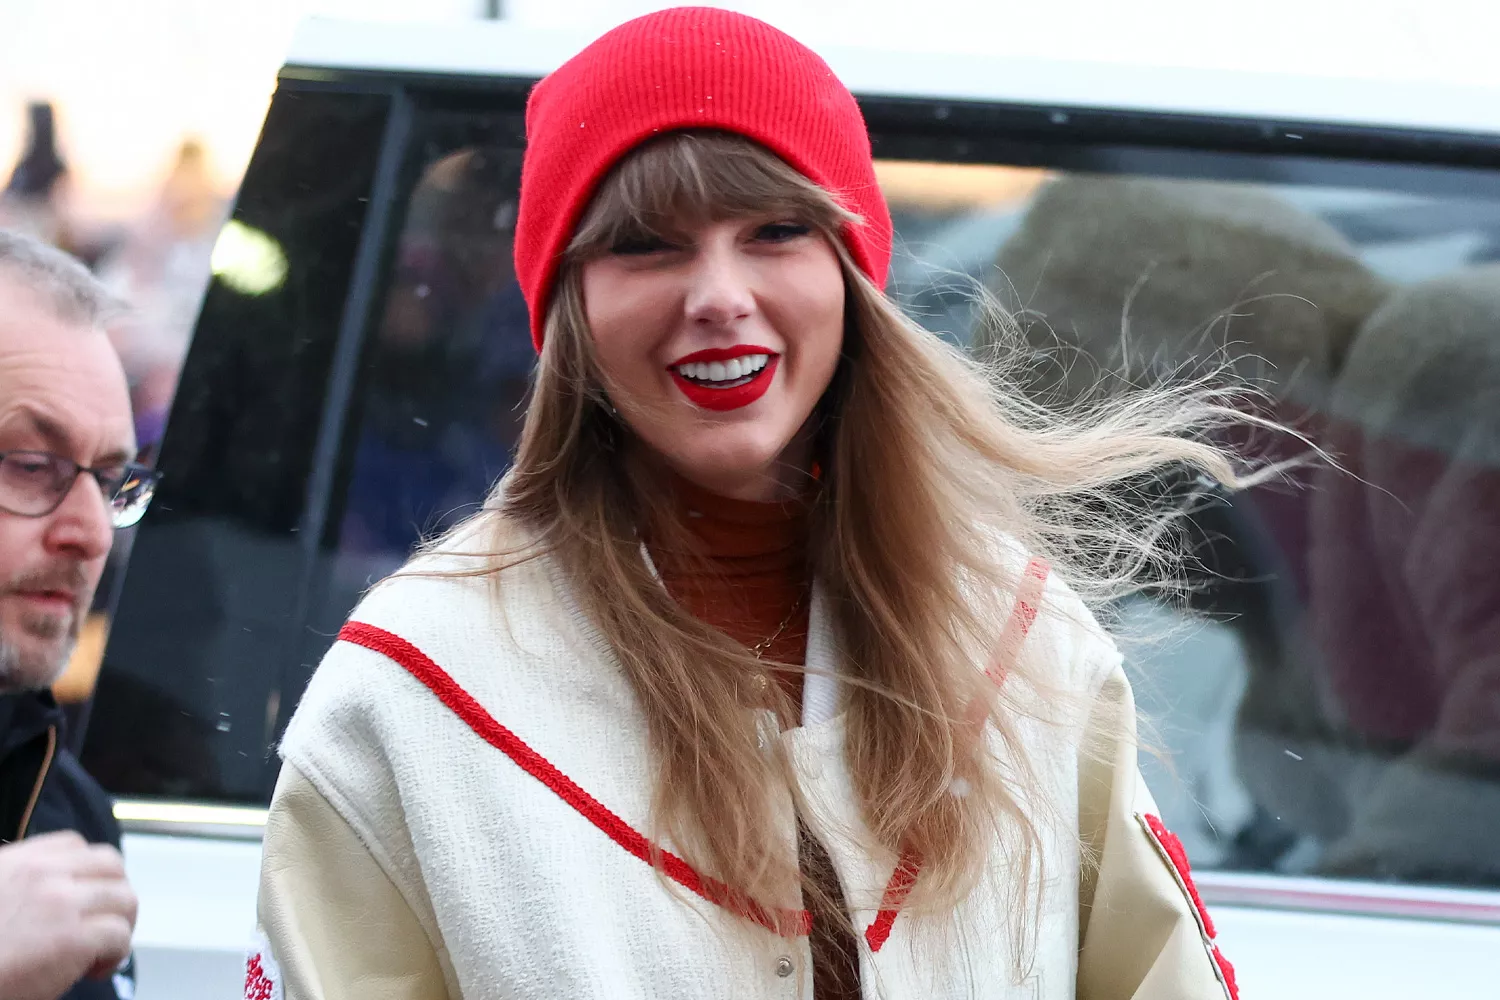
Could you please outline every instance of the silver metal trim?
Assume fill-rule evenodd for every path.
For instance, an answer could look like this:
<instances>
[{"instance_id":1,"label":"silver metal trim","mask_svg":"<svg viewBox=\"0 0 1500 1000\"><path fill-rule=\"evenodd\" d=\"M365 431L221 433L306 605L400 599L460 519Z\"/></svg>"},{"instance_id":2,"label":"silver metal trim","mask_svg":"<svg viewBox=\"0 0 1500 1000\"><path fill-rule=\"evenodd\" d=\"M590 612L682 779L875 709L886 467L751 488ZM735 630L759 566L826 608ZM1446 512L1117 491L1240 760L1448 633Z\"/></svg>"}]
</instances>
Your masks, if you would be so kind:
<instances>
[{"instance_id":1,"label":"silver metal trim","mask_svg":"<svg viewBox=\"0 0 1500 1000\"><path fill-rule=\"evenodd\" d=\"M1427 920L1500 926L1500 891L1435 887L1247 873L1200 871L1193 876L1205 904L1289 911Z\"/></svg>"},{"instance_id":2,"label":"silver metal trim","mask_svg":"<svg viewBox=\"0 0 1500 1000\"><path fill-rule=\"evenodd\" d=\"M114 804L114 815L126 833L158 834L223 839L262 840L268 810L261 808L217 805L160 800L121 799Z\"/></svg>"}]
</instances>

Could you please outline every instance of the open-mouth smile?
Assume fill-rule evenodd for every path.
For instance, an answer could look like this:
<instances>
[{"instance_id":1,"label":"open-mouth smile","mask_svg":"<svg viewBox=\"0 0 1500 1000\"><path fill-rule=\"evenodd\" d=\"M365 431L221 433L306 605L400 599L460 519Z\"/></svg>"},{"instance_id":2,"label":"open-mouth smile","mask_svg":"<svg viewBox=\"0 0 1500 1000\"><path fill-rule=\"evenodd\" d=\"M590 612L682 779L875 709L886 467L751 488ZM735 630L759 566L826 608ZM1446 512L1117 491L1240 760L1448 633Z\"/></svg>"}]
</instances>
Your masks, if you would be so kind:
<instances>
[{"instance_id":1,"label":"open-mouth smile","mask_svg":"<svg viewBox=\"0 0 1500 1000\"><path fill-rule=\"evenodd\" d=\"M765 348L754 345L737 345L733 347L705 349L677 359L668 368L676 385L691 402L704 409L719 411L738 409L756 401L770 388L781 356Z\"/></svg>"}]
</instances>

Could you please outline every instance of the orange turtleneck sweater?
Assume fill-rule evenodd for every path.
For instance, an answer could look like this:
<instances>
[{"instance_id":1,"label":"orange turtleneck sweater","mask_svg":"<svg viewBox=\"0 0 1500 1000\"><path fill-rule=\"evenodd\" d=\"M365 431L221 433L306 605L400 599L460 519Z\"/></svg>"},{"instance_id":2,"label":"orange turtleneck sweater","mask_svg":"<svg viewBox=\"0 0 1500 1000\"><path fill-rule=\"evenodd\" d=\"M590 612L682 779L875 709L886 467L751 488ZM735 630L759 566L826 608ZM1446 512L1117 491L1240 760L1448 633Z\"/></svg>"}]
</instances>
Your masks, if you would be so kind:
<instances>
[{"instance_id":1,"label":"orange turtleneck sweater","mask_svg":"<svg viewBox=\"0 0 1500 1000\"><path fill-rule=\"evenodd\" d=\"M674 488L682 521L700 548L695 560L655 547L649 548L667 591L697 619L716 627L747 648L758 649L766 661L800 666L804 662L809 618L809 573L806 559L809 512L805 501L761 502L738 500L719 496L678 477ZM776 676L800 710L802 674L792 671L776 671Z\"/></svg>"},{"instance_id":2,"label":"orange turtleneck sweater","mask_svg":"<svg viewBox=\"0 0 1500 1000\"><path fill-rule=\"evenodd\" d=\"M699 620L716 627L749 649L759 649L765 660L794 665L804 664L809 621L810 583L807 559L808 506L804 501L756 502L724 498L676 476L674 489L682 521L699 546L695 559L647 544L667 591ZM856 943L846 927L835 926L816 920L810 937L814 992L818 1000L859 1000L861 992ZM842 890L824 847L802 827L799 839L800 862L808 875L840 908L846 910ZM802 673L782 670L773 672L800 714Z\"/></svg>"}]
</instances>

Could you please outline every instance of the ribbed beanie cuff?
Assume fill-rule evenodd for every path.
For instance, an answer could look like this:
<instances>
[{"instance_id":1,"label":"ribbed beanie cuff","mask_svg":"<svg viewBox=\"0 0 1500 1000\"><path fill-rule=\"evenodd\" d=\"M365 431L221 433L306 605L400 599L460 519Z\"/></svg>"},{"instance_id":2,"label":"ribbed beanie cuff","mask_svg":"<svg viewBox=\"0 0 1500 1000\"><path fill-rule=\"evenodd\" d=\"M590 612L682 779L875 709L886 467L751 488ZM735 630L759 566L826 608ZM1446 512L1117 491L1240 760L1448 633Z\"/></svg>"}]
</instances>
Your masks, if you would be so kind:
<instances>
[{"instance_id":1,"label":"ribbed beanie cuff","mask_svg":"<svg viewBox=\"0 0 1500 1000\"><path fill-rule=\"evenodd\" d=\"M516 273L529 309L533 343L540 351L546 314L561 258L600 180L630 149L658 134L685 129L723 129L759 142L827 191L863 221L844 226L843 239L856 263L879 286L885 286L893 234L889 211L875 177L868 133L855 99L818 55L786 34L754 18L721 9L686 7L652 13L611 30L536 85L528 101L527 141L515 238Z\"/></svg>"}]
</instances>

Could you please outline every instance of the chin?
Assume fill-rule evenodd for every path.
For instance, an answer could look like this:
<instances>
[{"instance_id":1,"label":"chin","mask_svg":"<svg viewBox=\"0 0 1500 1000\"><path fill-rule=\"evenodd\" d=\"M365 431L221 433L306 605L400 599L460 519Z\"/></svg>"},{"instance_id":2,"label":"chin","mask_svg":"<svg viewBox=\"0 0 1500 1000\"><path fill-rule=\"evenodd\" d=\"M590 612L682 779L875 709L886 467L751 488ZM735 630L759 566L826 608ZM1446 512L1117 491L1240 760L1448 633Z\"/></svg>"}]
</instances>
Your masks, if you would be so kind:
<instances>
[{"instance_id":1,"label":"chin","mask_svg":"<svg viewBox=\"0 0 1500 1000\"><path fill-rule=\"evenodd\" d=\"M678 453L677 469L680 473L702 485L713 483L728 483L753 479L766 473L774 464L781 449L760 446L756 443L746 442L726 447L723 442L715 442L700 449L693 449Z\"/></svg>"},{"instance_id":2,"label":"chin","mask_svg":"<svg viewBox=\"0 0 1500 1000\"><path fill-rule=\"evenodd\" d=\"M24 648L18 648L16 644L0 641L0 691L23 692L44 690L51 687L63 674L72 650L72 642L60 648L50 644L45 648L38 648L30 643Z\"/></svg>"},{"instance_id":3,"label":"chin","mask_svg":"<svg viewBox=\"0 0 1500 1000\"><path fill-rule=\"evenodd\" d=\"M701 463L750 470L762 468L774 462L789 444L791 435L755 427L751 425L704 435L692 450Z\"/></svg>"}]
</instances>

